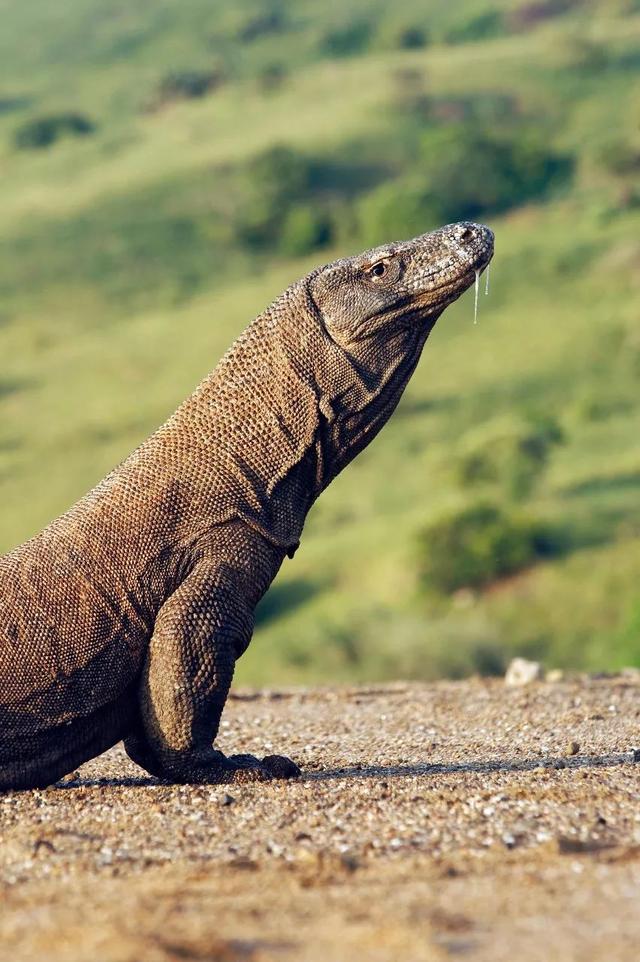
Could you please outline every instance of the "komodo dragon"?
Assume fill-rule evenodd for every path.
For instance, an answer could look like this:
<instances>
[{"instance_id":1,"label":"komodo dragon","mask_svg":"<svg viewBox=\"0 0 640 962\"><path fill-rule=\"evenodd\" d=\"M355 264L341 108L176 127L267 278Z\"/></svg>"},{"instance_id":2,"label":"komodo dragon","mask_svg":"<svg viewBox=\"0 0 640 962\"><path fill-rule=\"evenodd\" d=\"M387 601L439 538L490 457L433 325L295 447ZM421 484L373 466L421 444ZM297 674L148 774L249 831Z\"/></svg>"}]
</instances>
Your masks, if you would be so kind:
<instances>
[{"instance_id":1,"label":"komodo dragon","mask_svg":"<svg viewBox=\"0 0 640 962\"><path fill-rule=\"evenodd\" d=\"M288 555L295 553L309 507L334 477L373 439L395 409L438 316L470 286L493 256L493 234L483 225L461 223L320 267L292 286L250 324L213 371L170 419L84 498L34 538L0 558L0 789L45 787L122 739L128 755L148 772L178 782L215 783L297 776L298 766L283 756L224 755L212 747L237 660L247 647L253 631L254 609Z\"/></svg>"}]
</instances>

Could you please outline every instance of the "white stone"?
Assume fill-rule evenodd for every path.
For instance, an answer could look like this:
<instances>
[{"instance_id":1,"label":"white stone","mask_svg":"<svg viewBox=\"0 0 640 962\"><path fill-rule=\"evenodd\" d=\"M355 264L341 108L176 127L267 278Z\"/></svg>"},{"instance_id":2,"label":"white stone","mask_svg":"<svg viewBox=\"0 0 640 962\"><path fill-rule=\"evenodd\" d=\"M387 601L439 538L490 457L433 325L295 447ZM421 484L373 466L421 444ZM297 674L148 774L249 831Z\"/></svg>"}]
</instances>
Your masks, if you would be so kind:
<instances>
[{"instance_id":1,"label":"white stone","mask_svg":"<svg viewBox=\"0 0 640 962\"><path fill-rule=\"evenodd\" d=\"M507 669L505 676L505 683L510 686L522 686L527 685L533 682L542 680L544 676L544 670L540 663L528 660L520 657L517 657L512 660Z\"/></svg>"}]
</instances>

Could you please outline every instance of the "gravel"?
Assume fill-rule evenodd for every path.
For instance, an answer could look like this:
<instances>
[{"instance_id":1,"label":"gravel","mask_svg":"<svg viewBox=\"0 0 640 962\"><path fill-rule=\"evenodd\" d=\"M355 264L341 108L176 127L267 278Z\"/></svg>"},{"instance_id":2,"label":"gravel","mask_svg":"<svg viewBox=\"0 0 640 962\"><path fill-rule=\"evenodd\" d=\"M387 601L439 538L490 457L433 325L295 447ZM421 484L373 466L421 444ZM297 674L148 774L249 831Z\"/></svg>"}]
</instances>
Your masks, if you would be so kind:
<instances>
[{"instance_id":1,"label":"gravel","mask_svg":"<svg viewBox=\"0 0 640 962\"><path fill-rule=\"evenodd\" d=\"M627 674L612 678L581 678L509 688L497 681L257 692L238 691L227 706L218 744L225 752L288 753L305 771L301 781L227 786L174 786L146 776L117 746L51 789L0 795L0 942L3 959L91 960L284 960L330 962L349 958L414 962L455 957L490 961L637 960L640 936L640 767L637 763L640 722L640 678Z\"/></svg>"}]
</instances>

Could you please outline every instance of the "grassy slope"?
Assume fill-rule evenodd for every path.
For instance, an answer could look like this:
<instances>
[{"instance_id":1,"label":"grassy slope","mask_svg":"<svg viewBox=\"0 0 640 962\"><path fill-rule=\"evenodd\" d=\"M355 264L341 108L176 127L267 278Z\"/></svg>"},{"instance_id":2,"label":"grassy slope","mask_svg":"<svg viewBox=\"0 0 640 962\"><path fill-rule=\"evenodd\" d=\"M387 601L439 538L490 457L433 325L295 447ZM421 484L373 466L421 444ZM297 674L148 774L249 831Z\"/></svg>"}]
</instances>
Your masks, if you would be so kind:
<instances>
[{"instance_id":1,"label":"grassy slope","mask_svg":"<svg viewBox=\"0 0 640 962\"><path fill-rule=\"evenodd\" d=\"M446 314L427 347L425 358L393 423L315 507L297 559L286 563L240 673L248 680L456 673L516 650L542 654L558 662L614 665L639 653L640 446L636 375L627 360L636 348L640 284L639 211L616 208L614 188L594 162L600 142L637 122L638 100L629 71L609 69L593 76L571 68L585 34L576 16L554 20L531 31L470 44L408 52L376 48L364 56L328 62L313 55L318 25L305 26L306 6L299 7L301 27L231 60L236 79L213 97L149 115L138 112L167 68L203 64L220 55L221 44L203 42L204 3L156 4L154 16L143 16L141 3L129 5L97 29L95 0L74 0L75 16L54 17L52 5L2 2L5 44L0 94L34 98L30 112L73 106L89 111L100 123L98 136L28 156L15 153L9 135L26 111L0 114L1 209L0 256L0 551L25 538L76 498L172 410L251 316L294 277L318 260L264 263L216 258L207 273L207 230L217 230L225 209L220 197L227 165L283 139L316 150L377 128L389 106L396 70L410 66L426 71L430 92L507 91L556 124L558 144L581 152L576 188L569 196L495 220L498 242L490 298L481 304L480 324L473 328L470 295ZM532 407L559 415L568 435L534 501L534 510L571 528L574 550L476 598L426 602L417 592L412 555L416 528L459 496L450 467L463 435L491 417ZM640 36L640 19L611 5L587 32L614 55L632 48ZM251 67L274 58L274 50L296 68L282 90L267 94L257 89ZM584 403L603 394L617 402L603 421L583 417ZM437 26L446 21L445 4L414 3L410 8ZM195 223L180 257L175 220ZM213 33L237 15L225 6ZM45 30L36 30L45 14L53 18ZM285 615L268 616L283 601Z\"/></svg>"}]
</instances>

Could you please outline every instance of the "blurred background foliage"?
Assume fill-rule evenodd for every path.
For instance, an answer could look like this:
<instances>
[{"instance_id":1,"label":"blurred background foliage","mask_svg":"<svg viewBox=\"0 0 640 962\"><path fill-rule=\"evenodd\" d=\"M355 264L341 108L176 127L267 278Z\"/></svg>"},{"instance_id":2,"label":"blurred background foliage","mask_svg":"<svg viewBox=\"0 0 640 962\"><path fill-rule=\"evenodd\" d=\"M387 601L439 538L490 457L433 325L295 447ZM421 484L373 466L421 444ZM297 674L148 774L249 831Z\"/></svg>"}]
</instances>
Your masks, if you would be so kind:
<instances>
[{"instance_id":1,"label":"blurred background foliage","mask_svg":"<svg viewBox=\"0 0 640 962\"><path fill-rule=\"evenodd\" d=\"M478 326L470 294L442 317L397 414L373 446L332 486L311 514L302 547L261 604L256 639L239 667L240 680L264 682L452 676L498 672L515 652L562 666L611 669L640 660L640 7L639 0L409 0L397 5L370 0L314 4L307 0L130 0L105 4L92 0L0 0L0 551L25 539L76 499L172 411L248 321L293 279L323 261L465 217L487 220L498 234L489 298L482 298Z\"/></svg>"}]
</instances>

